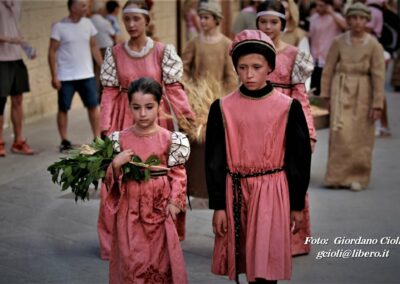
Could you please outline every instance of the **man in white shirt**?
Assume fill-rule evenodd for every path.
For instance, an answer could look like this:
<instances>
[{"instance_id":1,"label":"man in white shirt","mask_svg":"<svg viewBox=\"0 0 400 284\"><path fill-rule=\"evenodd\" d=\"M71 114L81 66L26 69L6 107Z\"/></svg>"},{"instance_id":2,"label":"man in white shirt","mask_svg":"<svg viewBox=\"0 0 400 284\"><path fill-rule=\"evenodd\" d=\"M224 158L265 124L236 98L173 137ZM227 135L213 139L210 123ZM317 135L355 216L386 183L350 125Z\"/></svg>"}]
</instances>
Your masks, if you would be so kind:
<instances>
[{"instance_id":1,"label":"man in white shirt","mask_svg":"<svg viewBox=\"0 0 400 284\"><path fill-rule=\"evenodd\" d=\"M60 151L62 152L72 148L71 142L67 138L67 113L70 108L74 93L78 92L85 106L88 110L89 119L94 137L100 136L99 125L99 111L96 84L94 77L92 55L99 67L102 63L102 58L99 50L97 47L95 37L97 31L89 19L85 17L88 7L86 0L68 0L69 16L56 23L52 26L48 57L52 78L52 85L58 92L58 109L57 120L58 128L61 139Z\"/></svg>"}]
</instances>

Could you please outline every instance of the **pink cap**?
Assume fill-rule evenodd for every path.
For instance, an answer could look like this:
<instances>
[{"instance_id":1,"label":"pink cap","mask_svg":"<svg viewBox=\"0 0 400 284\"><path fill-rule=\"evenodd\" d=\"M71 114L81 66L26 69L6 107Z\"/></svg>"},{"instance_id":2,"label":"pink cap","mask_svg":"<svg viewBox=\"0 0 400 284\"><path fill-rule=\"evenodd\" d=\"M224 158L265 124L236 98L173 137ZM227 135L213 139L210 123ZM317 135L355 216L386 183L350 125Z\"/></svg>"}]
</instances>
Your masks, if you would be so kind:
<instances>
[{"instance_id":1,"label":"pink cap","mask_svg":"<svg viewBox=\"0 0 400 284\"><path fill-rule=\"evenodd\" d=\"M273 48L274 54L275 52L275 47L271 38L261 31L259 30L243 30L243 31L237 34L234 39L231 46L229 52L231 56L233 51L238 45L239 45L244 42L260 42L260 44L267 44L271 47Z\"/></svg>"}]
</instances>

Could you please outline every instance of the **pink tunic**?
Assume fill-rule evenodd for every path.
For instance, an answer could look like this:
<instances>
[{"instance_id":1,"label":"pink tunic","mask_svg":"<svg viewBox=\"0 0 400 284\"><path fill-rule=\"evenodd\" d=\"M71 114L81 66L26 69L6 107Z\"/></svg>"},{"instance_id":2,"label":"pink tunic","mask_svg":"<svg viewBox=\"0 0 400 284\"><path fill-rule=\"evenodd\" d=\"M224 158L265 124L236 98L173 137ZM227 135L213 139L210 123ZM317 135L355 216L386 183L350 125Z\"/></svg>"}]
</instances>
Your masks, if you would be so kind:
<instances>
[{"instance_id":1,"label":"pink tunic","mask_svg":"<svg viewBox=\"0 0 400 284\"><path fill-rule=\"evenodd\" d=\"M150 77L163 84L162 71L162 64L164 48L164 44L155 41L153 49L148 54L141 58L133 58L126 52L122 43L114 46L112 50L119 82L121 88L109 87L104 87L101 103L101 121L100 123L101 131L108 135L115 131L119 131L133 125L134 120L129 107L127 92L128 87L133 80L146 76ZM184 91L181 84L177 82L170 84L164 84L164 94L160 109L161 111L159 124L168 129L173 130L173 124L171 118L165 119L167 113L170 118L170 104L177 118L183 116L189 118L194 118L194 115L190 108L187 96ZM100 196L100 203L98 223L98 233L100 244L100 257L108 260L111 247L111 236L113 225L113 218L104 206L106 190L102 185Z\"/></svg>"},{"instance_id":2,"label":"pink tunic","mask_svg":"<svg viewBox=\"0 0 400 284\"><path fill-rule=\"evenodd\" d=\"M290 279L291 275L290 228L290 210L288 186L286 175L283 170L276 173L241 179L242 201L240 216L241 221L240 242L239 273L246 273L248 281L255 281L255 277L271 280ZM237 91L221 99L221 108L224 121L227 159L229 172L246 174L281 168L284 164L285 144L285 131L292 99L275 90L260 99L246 97ZM232 178L228 174L226 193L226 209L228 221L228 233L223 237L216 236L213 258L212 269L213 274L228 275L230 279L234 279L236 273L234 224ZM249 113L253 115L245 115Z\"/></svg>"},{"instance_id":3,"label":"pink tunic","mask_svg":"<svg viewBox=\"0 0 400 284\"><path fill-rule=\"evenodd\" d=\"M109 191L106 197L106 206L115 218L115 226L112 232L113 238L110 260L109 279L110 283L171 283L182 284L187 283L187 278L182 250L180 246L178 234L171 216L166 216L165 212L168 202L173 203L185 211L186 203L186 174L184 165L171 167L167 175L153 178L146 182L127 181L123 183L121 175L118 179L114 179L114 175L111 165L107 172L105 183ZM134 133L131 128L126 129L120 133L120 140L121 150L132 149L142 160L146 160L150 155L157 155L162 161L161 165L166 166L171 142L171 132L160 127L158 131L150 135L140 136Z\"/></svg>"},{"instance_id":4,"label":"pink tunic","mask_svg":"<svg viewBox=\"0 0 400 284\"><path fill-rule=\"evenodd\" d=\"M310 138L316 142L316 133L315 129L309 101L304 83L292 85L291 82L291 77L292 71L298 51L298 48L290 45L286 48L277 54L275 70L268 76L268 80L275 84L283 85L281 89L278 85L275 88L290 97L297 99L301 104L305 115L309 131ZM292 235L292 255L298 255L310 253L310 245L305 243L306 237L311 236L310 227L310 220L308 196L307 193L305 207L302 211L303 213L303 226L298 233Z\"/></svg>"},{"instance_id":5,"label":"pink tunic","mask_svg":"<svg viewBox=\"0 0 400 284\"><path fill-rule=\"evenodd\" d=\"M141 77L150 77L162 84L165 88L160 110L161 110L159 124L168 129L173 130L173 124L171 118L170 105L176 117L181 117L194 118L194 115L190 108L187 96L184 91L180 83L164 84L162 76L162 67L163 54L165 45L156 41L153 48L150 53L141 58L134 58L125 51L123 42L113 47L113 54L116 66L120 88L104 87L101 104L101 118L100 123L101 131L108 134L114 131L125 129L133 124L133 117L129 108L127 93L127 89L132 81Z\"/></svg>"}]
</instances>

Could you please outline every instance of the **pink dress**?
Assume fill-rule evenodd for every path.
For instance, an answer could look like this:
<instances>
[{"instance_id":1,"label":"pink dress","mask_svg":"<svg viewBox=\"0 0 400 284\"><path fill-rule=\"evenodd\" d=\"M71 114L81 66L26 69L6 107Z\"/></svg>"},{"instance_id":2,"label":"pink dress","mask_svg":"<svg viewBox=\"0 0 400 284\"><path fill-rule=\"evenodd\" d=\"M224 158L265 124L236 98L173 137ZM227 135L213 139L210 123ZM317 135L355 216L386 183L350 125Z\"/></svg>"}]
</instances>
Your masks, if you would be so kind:
<instances>
[{"instance_id":1,"label":"pink dress","mask_svg":"<svg viewBox=\"0 0 400 284\"><path fill-rule=\"evenodd\" d=\"M297 99L301 103L306 119L311 140L316 141L316 133L313 118L311 112L310 105L304 83L305 81L311 74L313 66L313 62L311 56L305 52L300 50L296 47L290 45L277 54L275 70L266 78L269 79L276 89L290 97ZM292 255L298 255L310 253L310 245L305 243L306 237L311 236L310 227L310 221L308 195L306 197L305 208L302 210L303 214L303 226L298 233L292 235Z\"/></svg>"},{"instance_id":2,"label":"pink dress","mask_svg":"<svg viewBox=\"0 0 400 284\"><path fill-rule=\"evenodd\" d=\"M122 181L122 176L115 180L111 165L106 174L105 183L109 191L105 199L105 205L115 219L115 226L112 232L113 238L109 269L109 283L171 283L182 284L187 283L187 278L182 250L179 241L177 230L171 216L166 216L165 211L168 203L172 203L184 211L186 207L186 173L183 164L169 168L168 174L152 178L148 182ZM149 135L141 136L135 134L131 128L121 131L119 139L121 150L132 149L142 160L146 160L150 155L157 155L162 161L161 165L166 167L169 156L171 141L171 132L160 127L158 131Z\"/></svg>"},{"instance_id":3,"label":"pink dress","mask_svg":"<svg viewBox=\"0 0 400 284\"><path fill-rule=\"evenodd\" d=\"M221 99L221 109L224 123L227 159L228 168L231 174L227 176L226 189L226 209L228 221L228 232L223 238L216 235L212 265L212 272L221 275L228 275L230 279L235 279L236 273L246 273L248 281L255 281L256 277L270 280L291 279L290 222L290 210L288 184L285 171L283 171L285 151L285 131L292 99L274 90L261 98L249 98L237 91ZM251 174L262 172L276 170L273 173L239 179L241 189L235 188L241 193L239 245L235 243L235 216L232 201L235 195L232 188L235 179L232 173ZM252 115L237 115L244 111ZM240 256L235 257L236 248ZM240 262L236 270L236 261ZM269 123L259 123L264 120Z\"/></svg>"},{"instance_id":4,"label":"pink dress","mask_svg":"<svg viewBox=\"0 0 400 284\"><path fill-rule=\"evenodd\" d=\"M144 56L135 58L128 54L123 43L117 45L112 48L107 50L101 72L101 79L104 87L100 109L101 114L100 123L101 131L108 135L114 131L119 131L131 126L134 122L129 106L127 94L127 89L132 81L145 76L150 77L163 84L164 88L163 100L160 107L159 124L168 129L172 130L176 127L171 117L171 105L174 115L179 118L183 116L190 119L194 119L194 114L191 109L187 97L179 81L183 71L182 62L171 45L165 45L158 42L154 42L154 47ZM100 203L98 223L98 233L100 244L100 257L108 260L111 247L111 239L113 224L113 217L104 206L106 190L102 185L100 196Z\"/></svg>"}]
</instances>

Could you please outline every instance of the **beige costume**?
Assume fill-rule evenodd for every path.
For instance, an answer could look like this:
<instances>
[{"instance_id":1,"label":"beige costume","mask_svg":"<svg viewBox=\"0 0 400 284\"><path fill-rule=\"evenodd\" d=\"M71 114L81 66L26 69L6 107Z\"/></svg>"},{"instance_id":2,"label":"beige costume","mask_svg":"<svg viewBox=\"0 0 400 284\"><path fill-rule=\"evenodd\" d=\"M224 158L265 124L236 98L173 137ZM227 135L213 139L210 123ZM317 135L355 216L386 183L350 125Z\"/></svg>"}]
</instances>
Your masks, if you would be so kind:
<instances>
[{"instance_id":1,"label":"beige costume","mask_svg":"<svg viewBox=\"0 0 400 284\"><path fill-rule=\"evenodd\" d=\"M321 96L330 97L331 115L330 119L331 123L329 145L329 153L325 185L336 187L348 187L354 182L360 183L362 187L368 186L371 170L372 152L374 144L374 121L368 116L373 108L382 109L384 96L384 82L385 66L382 47L375 38L367 34L362 43L355 45L351 43L350 32L346 32L334 40L328 54L322 77L321 88Z\"/></svg>"},{"instance_id":2,"label":"beige costume","mask_svg":"<svg viewBox=\"0 0 400 284\"><path fill-rule=\"evenodd\" d=\"M223 88L226 94L237 88L238 82L232 61L228 53L228 50L231 44L231 40L225 36L222 35L220 39L214 43L209 43L202 40L202 36L199 35L187 43L187 45L182 55L182 59L184 67L184 73L183 78L186 82L191 80L196 82L197 80L211 78L223 84Z\"/></svg>"}]
</instances>

